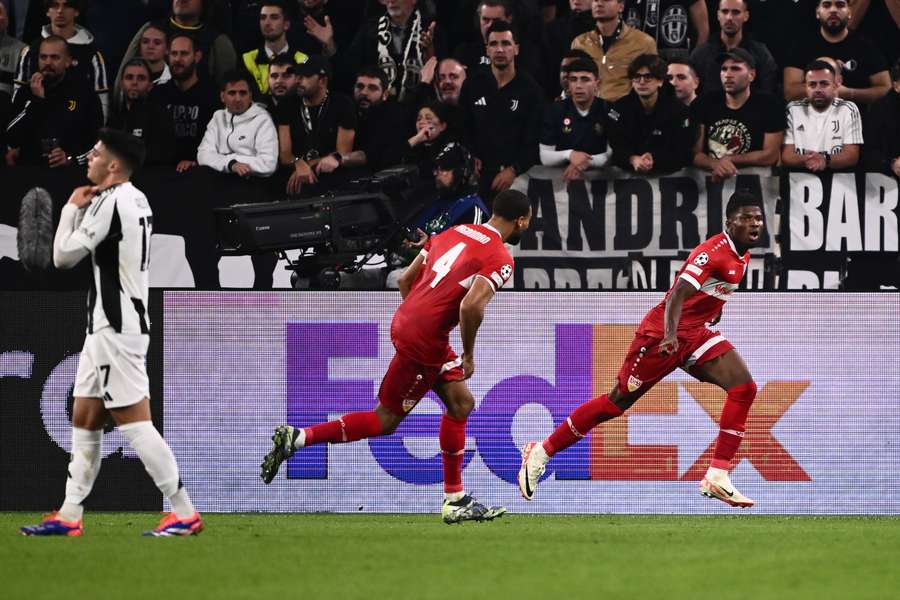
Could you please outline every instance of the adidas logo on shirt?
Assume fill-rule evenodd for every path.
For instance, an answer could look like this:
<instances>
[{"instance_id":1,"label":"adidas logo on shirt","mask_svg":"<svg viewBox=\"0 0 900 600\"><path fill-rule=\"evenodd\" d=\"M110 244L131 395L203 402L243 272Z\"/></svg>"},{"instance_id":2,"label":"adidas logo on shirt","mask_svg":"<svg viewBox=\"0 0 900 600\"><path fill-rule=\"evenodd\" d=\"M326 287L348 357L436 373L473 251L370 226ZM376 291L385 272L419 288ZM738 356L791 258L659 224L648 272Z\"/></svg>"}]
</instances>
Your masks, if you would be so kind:
<instances>
[{"instance_id":1,"label":"adidas logo on shirt","mask_svg":"<svg viewBox=\"0 0 900 600\"><path fill-rule=\"evenodd\" d=\"M487 104L485 97L482 96L482 97L477 100L474 104L476 106L486 106Z\"/></svg>"}]
</instances>

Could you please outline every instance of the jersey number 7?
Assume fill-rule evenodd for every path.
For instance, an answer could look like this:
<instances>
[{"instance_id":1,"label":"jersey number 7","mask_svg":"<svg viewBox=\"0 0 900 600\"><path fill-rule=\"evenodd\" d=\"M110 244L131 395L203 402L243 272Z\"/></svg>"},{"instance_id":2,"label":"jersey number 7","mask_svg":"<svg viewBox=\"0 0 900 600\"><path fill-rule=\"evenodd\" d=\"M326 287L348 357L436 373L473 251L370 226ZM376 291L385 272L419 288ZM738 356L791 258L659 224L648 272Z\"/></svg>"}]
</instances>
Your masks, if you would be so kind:
<instances>
[{"instance_id":1,"label":"jersey number 7","mask_svg":"<svg viewBox=\"0 0 900 600\"><path fill-rule=\"evenodd\" d=\"M439 283L450 271L454 263L466 247L466 242L459 242L448 251L438 258L432 267L432 271L436 273L435 277L429 286L434 289Z\"/></svg>"}]
</instances>

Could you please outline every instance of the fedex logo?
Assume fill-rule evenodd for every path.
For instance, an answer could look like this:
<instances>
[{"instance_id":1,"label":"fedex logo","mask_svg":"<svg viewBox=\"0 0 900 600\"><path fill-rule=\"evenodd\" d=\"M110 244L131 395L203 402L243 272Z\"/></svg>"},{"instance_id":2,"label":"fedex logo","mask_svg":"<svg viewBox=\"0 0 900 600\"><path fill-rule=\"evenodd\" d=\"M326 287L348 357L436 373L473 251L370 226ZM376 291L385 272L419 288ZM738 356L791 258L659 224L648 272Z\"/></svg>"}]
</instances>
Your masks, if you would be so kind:
<instances>
[{"instance_id":1,"label":"fedex logo","mask_svg":"<svg viewBox=\"0 0 900 600\"><path fill-rule=\"evenodd\" d=\"M469 418L467 436L473 439L484 464L500 479L514 484L521 458L511 433L513 420L520 407L533 402L545 406L558 426L581 402L610 390L635 328L631 325L557 324L555 330L555 383L530 375L517 375L499 381L487 392ZM678 445L629 444L629 415L677 414L680 384L715 423L718 419L726 396L718 387L694 382L661 381L623 416L597 427L588 438L554 457L546 470L560 480L650 480L659 481L700 480L714 451L711 443L685 472L678 476ZM302 427L327 420L333 415L373 409L379 379L335 380L328 377L328 359L342 357L372 358L378 355L378 324L356 322L289 322L286 326L286 393L287 423ZM744 440L734 461L748 460L767 481L809 481L809 476L773 435L772 428L809 385L807 381L772 381L762 384L750 415ZM440 416L412 412L392 435L367 440L374 458L388 474L410 484L432 484L442 481L441 454L425 459L410 454L403 442L405 437L438 437ZM328 445L315 445L288 460L287 478L319 479L328 477ZM464 468L473 458L473 450L466 450Z\"/></svg>"}]
</instances>

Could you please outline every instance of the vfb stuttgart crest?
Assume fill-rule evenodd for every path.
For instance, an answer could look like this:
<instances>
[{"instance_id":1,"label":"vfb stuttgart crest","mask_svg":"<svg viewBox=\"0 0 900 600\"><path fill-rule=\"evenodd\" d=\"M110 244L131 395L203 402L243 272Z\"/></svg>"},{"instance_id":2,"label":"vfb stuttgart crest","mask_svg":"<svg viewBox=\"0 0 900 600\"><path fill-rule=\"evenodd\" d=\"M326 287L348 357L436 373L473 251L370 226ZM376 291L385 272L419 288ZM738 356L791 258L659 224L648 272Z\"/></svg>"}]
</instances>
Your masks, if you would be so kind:
<instances>
[{"instance_id":1,"label":"vfb stuttgart crest","mask_svg":"<svg viewBox=\"0 0 900 600\"><path fill-rule=\"evenodd\" d=\"M694 264L701 267L706 265L709 261L709 255L705 252L701 252L693 261Z\"/></svg>"}]
</instances>

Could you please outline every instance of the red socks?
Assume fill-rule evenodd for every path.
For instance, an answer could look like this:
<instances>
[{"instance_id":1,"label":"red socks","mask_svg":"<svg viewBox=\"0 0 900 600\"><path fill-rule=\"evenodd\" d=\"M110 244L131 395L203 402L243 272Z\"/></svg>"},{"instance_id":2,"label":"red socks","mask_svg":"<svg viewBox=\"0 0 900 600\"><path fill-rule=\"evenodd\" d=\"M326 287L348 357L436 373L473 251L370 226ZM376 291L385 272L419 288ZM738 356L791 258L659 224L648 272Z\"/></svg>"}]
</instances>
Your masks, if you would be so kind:
<instances>
[{"instance_id":1,"label":"red socks","mask_svg":"<svg viewBox=\"0 0 900 600\"><path fill-rule=\"evenodd\" d=\"M711 462L712 467L728 470L744 436L747 417L757 391L756 383L751 382L733 387L727 390L727 398L723 408L720 420L720 429Z\"/></svg>"},{"instance_id":2,"label":"red socks","mask_svg":"<svg viewBox=\"0 0 900 600\"><path fill-rule=\"evenodd\" d=\"M465 433L467 418L458 420L444 414L440 423L439 435L444 477L444 493L455 493L464 491L461 478L461 473L465 450Z\"/></svg>"},{"instance_id":3,"label":"red socks","mask_svg":"<svg viewBox=\"0 0 900 600\"><path fill-rule=\"evenodd\" d=\"M621 415L623 411L609 400L606 394L588 401L579 406L543 443L543 447L549 457L567 448L588 434L598 424L612 419Z\"/></svg>"},{"instance_id":4,"label":"red socks","mask_svg":"<svg viewBox=\"0 0 900 600\"><path fill-rule=\"evenodd\" d=\"M365 438L377 436L383 433L381 421L374 411L362 412L350 413L337 420L311 426L304 429L306 437L304 445L308 446L321 443L339 443L350 442Z\"/></svg>"}]
</instances>

